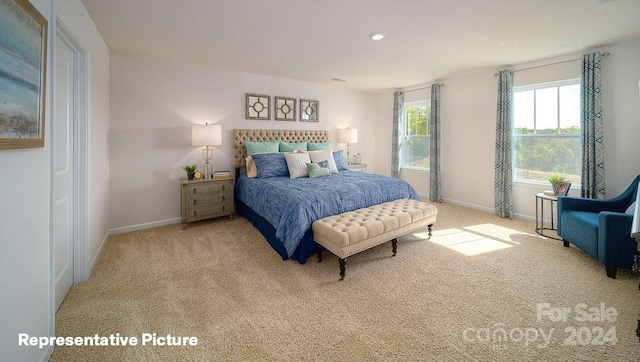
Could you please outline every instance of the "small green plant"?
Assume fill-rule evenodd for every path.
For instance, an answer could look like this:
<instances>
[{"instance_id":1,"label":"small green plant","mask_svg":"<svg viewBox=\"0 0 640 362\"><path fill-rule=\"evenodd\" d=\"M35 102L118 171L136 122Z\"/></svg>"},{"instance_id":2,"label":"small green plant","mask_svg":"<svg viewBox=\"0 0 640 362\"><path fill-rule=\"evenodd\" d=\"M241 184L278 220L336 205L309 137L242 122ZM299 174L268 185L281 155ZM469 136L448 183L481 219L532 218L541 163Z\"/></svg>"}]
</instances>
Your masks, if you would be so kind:
<instances>
[{"instance_id":1,"label":"small green plant","mask_svg":"<svg viewBox=\"0 0 640 362\"><path fill-rule=\"evenodd\" d=\"M554 186L559 184L560 183L565 181L565 177L561 175L551 175L548 179L551 184L554 185Z\"/></svg>"},{"instance_id":2,"label":"small green plant","mask_svg":"<svg viewBox=\"0 0 640 362\"><path fill-rule=\"evenodd\" d=\"M187 165L183 166L183 170L184 170L188 173L194 173L196 171L197 167L197 165L195 164L191 165Z\"/></svg>"}]
</instances>

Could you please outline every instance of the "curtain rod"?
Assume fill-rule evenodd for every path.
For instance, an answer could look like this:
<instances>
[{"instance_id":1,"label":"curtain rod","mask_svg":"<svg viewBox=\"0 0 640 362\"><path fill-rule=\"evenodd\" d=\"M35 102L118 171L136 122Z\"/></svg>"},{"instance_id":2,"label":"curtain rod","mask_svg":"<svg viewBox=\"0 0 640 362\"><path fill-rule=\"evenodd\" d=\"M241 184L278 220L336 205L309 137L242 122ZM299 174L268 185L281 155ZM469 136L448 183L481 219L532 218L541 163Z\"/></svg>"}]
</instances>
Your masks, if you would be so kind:
<instances>
[{"instance_id":1,"label":"curtain rod","mask_svg":"<svg viewBox=\"0 0 640 362\"><path fill-rule=\"evenodd\" d=\"M419 88L410 90L402 91L405 93L421 90L428 89L432 88L430 87L421 87L423 88ZM435 83L433 84L438 84L442 87L446 86L445 85L444 83Z\"/></svg>"},{"instance_id":2,"label":"curtain rod","mask_svg":"<svg viewBox=\"0 0 640 362\"><path fill-rule=\"evenodd\" d=\"M516 72L544 67L569 62L580 60L582 59L580 58L573 58L575 59L570 59L562 61L558 61L558 62L541 65L535 66L530 67L516 70L513 71ZM611 54L609 52L605 52L601 53L599 51L599 54L603 57L607 57ZM499 73L494 73L495 77L499 76Z\"/></svg>"}]
</instances>

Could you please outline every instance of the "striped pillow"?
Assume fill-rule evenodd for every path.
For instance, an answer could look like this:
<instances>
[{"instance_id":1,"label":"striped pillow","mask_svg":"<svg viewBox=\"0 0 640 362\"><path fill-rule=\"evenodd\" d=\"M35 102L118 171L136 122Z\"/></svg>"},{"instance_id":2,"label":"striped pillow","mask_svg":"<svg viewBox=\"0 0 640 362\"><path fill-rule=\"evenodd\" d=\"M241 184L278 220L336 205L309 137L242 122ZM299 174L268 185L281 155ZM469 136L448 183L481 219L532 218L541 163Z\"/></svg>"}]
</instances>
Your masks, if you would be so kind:
<instances>
[{"instance_id":1,"label":"striped pillow","mask_svg":"<svg viewBox=\"0 0 640 362\"><path fill-rule=\"evenodd\" d=\"M289 172L290 178L308 177L308 170L306 164L311 162L310 157L308 153L286 153L285 156Z\"/></svg>"}]
</instances>

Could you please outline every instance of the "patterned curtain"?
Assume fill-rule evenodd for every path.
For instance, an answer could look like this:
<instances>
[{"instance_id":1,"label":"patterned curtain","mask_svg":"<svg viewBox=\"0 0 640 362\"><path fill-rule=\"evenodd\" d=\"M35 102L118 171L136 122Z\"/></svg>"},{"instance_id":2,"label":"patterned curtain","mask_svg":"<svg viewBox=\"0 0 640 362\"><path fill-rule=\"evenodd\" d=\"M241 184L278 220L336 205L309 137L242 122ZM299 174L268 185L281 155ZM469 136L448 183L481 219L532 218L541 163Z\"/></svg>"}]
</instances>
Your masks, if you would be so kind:
<instances>
[{"instance_id":1,"label":"patterned curtain","mask_svg":"<svg viewBox=\"0 0 640 362\"><path fill-rule=\"evenodd\" d=\"M512 171L512 128L513 106L513 70L504 70L499 72L499 81L497 105L496 137L495 160L495 213L501 217L513 218Z\"/></svg>"},{"instance_id":2,"label":"patterned curtain","mask_svg":"<svg viewBox=\"0 0 640 362\"><path fill-rule=\"evenodd\" d=\"M394 94L394 109L393 118L392 141L392 148L391 171L391 176L398 178L399 176L399 164L400 142L400 130L399 128L402 122L401 122L400 118L402 115L402 109L404 101L404 91L396 91Z\"/></svg>"},{"instance_id":3,"label":"patterned curtain","mask_svg":"<svg viewBox=\"0 0 640 362\"><path fill-rule=\"evenodd\" d=\"M582 169L581 173L582 181L581 196L586 198L605 199L605 168L603 134L602 102L601 87L601 58L599 53L583 54L582 63L581 90L581 121Z\"/></svg>"},{"instance_id":4,"label":"patterned curtain","mask_svg":"<svg viewBox=\"0 0 640 362\"><path fill-rule=\"evenodd\" d=\"M430 135L430 201L438 202L442 202L441 187L440 156L440 84L437 83L432 85L431 90L431 118L429 127Z\"/></svg>"}]
</instances>

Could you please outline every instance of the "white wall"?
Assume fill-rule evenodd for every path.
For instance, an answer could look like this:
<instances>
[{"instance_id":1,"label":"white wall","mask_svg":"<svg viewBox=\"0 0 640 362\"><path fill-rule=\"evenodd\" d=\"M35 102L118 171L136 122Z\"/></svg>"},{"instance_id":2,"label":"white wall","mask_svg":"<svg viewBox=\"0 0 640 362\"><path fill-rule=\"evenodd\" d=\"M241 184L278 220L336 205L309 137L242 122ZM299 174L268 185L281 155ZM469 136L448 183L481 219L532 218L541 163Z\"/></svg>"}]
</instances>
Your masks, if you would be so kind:
<instances>
[{"instance_id":1,"label":"white wall","mask_svg":"<svg viewBox=\"0 0 640 362\"><path fill-rule=\"evenodd\" d=\"M39 336L49 335L51 326L50 290L49 231L50 205L49 138L51 127L51 115L49 106L51 97L51 76L50 71L47 75L47 103L45 121L45 147L20 150L8 150L0 151L0 198L2 206L0 210L0 322L0 350L5 360L45 360L48 351L35 348L17 348L18 333L27 333ZM49 22L49 34L52 33L51 19L52 5L49 0L38 0L31 2ZM49 41L49 49L53 42Z\"/></svg>"},{"instance_id":2,"label":"white wall","mask_svg":"<svg viewBox=\"0 0 640 362\"><path fill-rule=\"evenodd\" d=\"M445 201L492 212L494 208L494 156L497 79L493 74L502 68L497 68L440 80L445 86L441 88L442 146L441 160L442 190ZM636 141L640 130L640 96L639 92L640 72L640 41L617 44L588 51L608 51L612 54L602 60L603 100L605 131L605 148L607 196L612 197L623 191L640 172L640 143ZM581 58L581 52L515 66L514 85L532 84L580 77L580 60L566 61ZM376 158L386 162L378 172L388 174L390 166L390 135L381 131L391 127L393 96L392 91L378 93L378 112L384 119L377 119L377 128L382 139L389 138L388 144L376 149ZM535 193L549 189L549 185L514 184L514 211L518 217L533 218L535 214ZM408 181L422 194L428 195L429 173L425 172L403 170L400 176ZM570 195L579 196L579 190L572 189ZM405 93L414 98L415 93Z\"/></svg>"},{"instance_id":3,"label":"white wall","mask_svg":"<svg viewBox=\"0 0 640 362\"><path fill-rule=\"evenodd\" d=\"M31 2L49 22L49 34L45 139L45 148L0 151L0 233L0 349L3 360L20 361L46 361L52 352L52 348L18 347L18 333L27 333L32 336L46 336L54 334L55 312L52 306L52 300L51 215L51 163L51 110L53 95L53 62L55 51L55 21L56 15L67 19L66 23L91 54L91 77L90 144L90 160L108 165L108 154L106 150L109 115L108 110L108 55L105 45L79 0L58 1L50 0L31 0ZM99 245L106 235L108 219L101 220L108 210L106 190L108 166L95 171L93 176L101 180L93 180L97 187L91 189L89 200L90 219L98 220L89 227L90 239L83 242L92 245Z\"/></svg>"},{"instance_id":4,"label":"white wall","mask_svg":"<svg viewBox=\"0 0 640 362\"><path fill-rule=\"evenodd\" d=\"M212 162L214 169L232 170L232 128L273 129L329 129L334 148L343 148L337 141L337 130L348 126L358 129L359 142L351 147L351 154L361 153L363 162L371 162L375 146L375 95L368 93L281 79L150 58L111 53L111 96L110 167L111 227L117 232L178 221L180 214L179 179L185 177L182 165L197 163L202 170L203 163L200 150L191 146L191 124L221 123L223 131L223 145L216 148ZM320 123L245 120L245 93L253 93L319 100Z\"/></svg>"}]
</instances>

